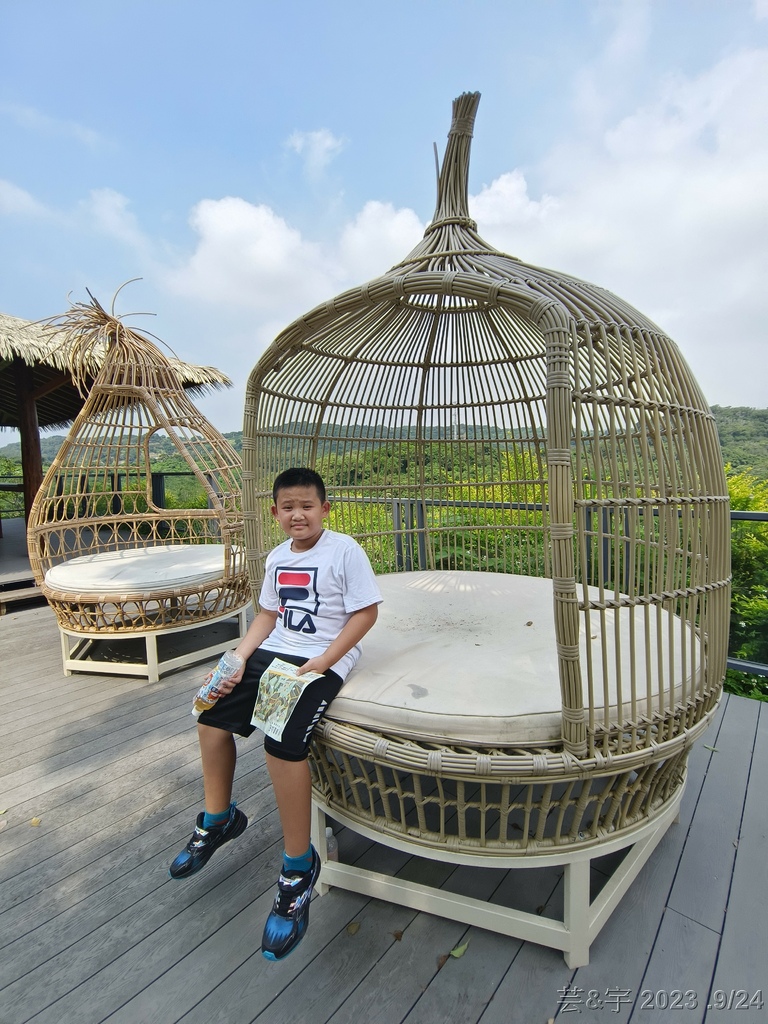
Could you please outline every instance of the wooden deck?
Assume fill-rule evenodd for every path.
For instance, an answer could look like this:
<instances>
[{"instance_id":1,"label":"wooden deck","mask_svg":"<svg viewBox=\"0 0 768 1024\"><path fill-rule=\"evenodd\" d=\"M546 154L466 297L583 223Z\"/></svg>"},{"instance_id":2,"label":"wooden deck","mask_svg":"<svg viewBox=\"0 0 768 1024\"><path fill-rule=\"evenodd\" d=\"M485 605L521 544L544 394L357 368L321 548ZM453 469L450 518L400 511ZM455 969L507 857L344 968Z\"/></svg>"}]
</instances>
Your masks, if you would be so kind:
<instances>
[{"instance_id":1,"label":"wooden deck","mask_svg":"<svg viewBox=\"0 0 768 1024\"><path fill-rule=\"evenodd\" d=\"M3 532L0 538L0 585L20 581L30 580L32 575L26 541L26 527L23 518L3 519Z\"/></svg>"},{"instance_id":2,"label":"wooden deck","mask_svg":"<svg viewBox=\"0 0 768 1024\"><path fill-rule=\"evenodd\" d=\"M0 615L4 615L8 610L34 603L40 604L44 602L40 589L35 585L27 550L25 520L17 517L3 520L0 536Z\"/></svg>"},{"instance_id":3,"label":"wooden deck","mask_svg":"<svg viewBox=\"0 0 768 1024\"><path fill-rule=\"evenodd\" d=\"M5 722L0 750L0 1023L91 1024L233 1024L257 1021L267 1024L397 1024L544 1024L551 1018L597 1022L755 1022L766 1019L766 1009L737 1005L768 987L765 953L768 943L768 800L768 705L725 697L715 726L693 750L680 820L668 833L592 947L590 966L572 971L554 951L338 890L313 901L311 928L299 949L284 964L270 964L258 952L264 917L270 905L281 851L280 833L259 739L241 742L235 796L251 822L243 837L222 849L201 873L182 883L168 879L167 864L188 839L201 799L200 771L190 699L203 671L191 667L153 684L134 678L93 675L63 676L55 621L47 606L11 611L0 619L0 638ZM446 886L495 900L512 899L547 916L563 905L560 870L454 869L395 853L340 831L341 859L361 859L372 868L387 866L417 879L444 877ZM463 957L444 956L468 940ZM706 1009L729 999L733 1009Z\"/></svg>"}]
</instances>

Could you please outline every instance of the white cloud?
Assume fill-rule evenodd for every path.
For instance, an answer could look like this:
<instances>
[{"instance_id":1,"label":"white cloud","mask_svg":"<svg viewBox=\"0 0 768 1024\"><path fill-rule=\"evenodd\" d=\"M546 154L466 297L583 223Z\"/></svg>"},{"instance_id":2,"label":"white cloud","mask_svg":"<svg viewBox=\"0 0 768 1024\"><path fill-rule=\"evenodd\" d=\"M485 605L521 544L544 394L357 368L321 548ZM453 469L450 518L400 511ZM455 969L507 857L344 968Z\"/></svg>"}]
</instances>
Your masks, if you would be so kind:
<instances>
[{"instance_id":1,"label":"white cloud","mask_svg":"<svg viewBox=\"0 0 768 1024\"><path fill-rule=\"evenodd\" d=\"M0 215L14 215L20 217L40 219L55 223L61 228L78 233L96 231L138 252L148 253L152 247L152 242L141 230L135 216L129 209L129 199L116 191L108 188L93 190L86 199L80 201L73 212L47 207L30 193L8 181L0 179Z\"/></svg>"},{"instance_id":2,"label":"white cloud","mask_svg":"<svg viewBox=\"0 0 768 1024\"><path fill-rule=\"evenodd\" d=\"M225 303L268 316L283 308L295 308L298 313L334 293L339 271L320 246L307 240L266 205L254 205L241 198L227 197L220 200L206 199L197 204L189 220L198 237L197 247L188 261L165 275L171 291L201 301Z\"/></svg>"},{"instance_id":3,"label":"white cloud","mask_svg":"<svg viewBox=\"0 0 768 1024\"><path fill-rule=\"evenodd\" d=\"M44 205L34 198L30 193L6 180L0 179L0 215L11 215L27 217L43 217L48 216L49 212Z\"/></svg>"},{"instance_id":4,"label":"white cloud","mask_svg":"<svg viewBox=\"0 0 768 1024\"><path fill-rule=\"evenodd\" d=\"M241 198L229 197L219 200L206 199L195 206L189 220L198 240L188 260L158 272L158 284L173 296L189 304L184 316L193 324L192 337L199 336L192 349L185 349L185 358L218 365L237 380L238 389L263 350L294 319L337 294L381 274L410 251L423 234L423 226L412 210L398 210L389 204L371 201L332 239L323 244L310 241L267 206L252 204ZM215 352L201 342L216 338ZM179 321L178 309L173 318Z\"/></svg>"},{"instance_id":5,"label":"white cloud","mask_svg":"<svg viewBox=\"0 0 768 1024\"><path fill-rule=\"evenodd\" d=\"M22 127L36 134L51 137L67 137L73 139L89 148L94 149L103 144L104 140L99 133L72 120L54 118L31 107L9 103L1 103L0 111L8 115Z\"/></svg>"},{"instance_id":6,"label":"white cloud","mask_svg":"<svg viewBox=\"0 0 768 1024\"><path fill-rule=\"evenodd\" d=\"M142 232L134 215L129 209L129 199L114 190L105 188L91 191L87 201L80 204L80 212L89 224L102 233L129 247L142 251L149 248L149 241Z\"/></svg>"},{"instance_id":7,"label":"white cloud","mask_svg":"<svg viewBox=\"0 0 768 1024\"><path fill-rule=\"evenodd\" d=\"M768 406L768 378L763 371L768 295L763 280L768 251L768 50L735 51L698 76L676 73L658 81L641 104L610 94L623 61L631 69L642 64L647 3L617 5L621 16L605 50L580 77L596 98L592 104L579 92L574 137L553 146L536 167L506 169L470 199L470 211L487 241L527 262L549 266L613 290L669 331L692 367L711 402ZM174 343L184 358L217 365L241 383L265 346L290 322L322 301L380 274L404 258L422 236L424 226L412 210L370 200L331 237L313 241L269 207L234 197L201 200L190 212L193 248L171 262L160 238L145 235L125 196L111 189L94 190L71 214L56 213L10 182L0 182L0 212L55 219L90 243L94 230L126 247L128 260L157 296L159 335L183 328ZM292 135L290 146L318 175L344 143L322 131ZM227 403L234 408L238 398L231 393L221 401L221 422L229 424Z\"/></svg>"},{"instance_id":8,"label":"white cloud","mask_svg":"<svg viewBox=\"0 0 768 1024\"><path fill-rule=\"evenodd\" d=\"M470 202L470 209L489 242L529 262L545 264L610 288L668 330L683 351L710 401L722 404L768 405L768 376L750 370L764 363L764 326L768 317L768 293L762 279L768 258L768 50L733 53L696 78L675 77L663 81L655 98L632 114L606 126L599 137L556 148L537 170L547 194L533 198L520 170L500 176Z\"/></svg>"},{"instance_id":9,"label":"white cloud","mask_svg":"<svg viewBox=\"0 0 768 1024\"><path fill-rule=\"evenodd\" d=\"M198 236L196 248L188 260L163 275L170 290L199 302L228 304L234 308L252 311L277 323L284 315L281 326L318 303L384 272L389 266L403 258L422 236L424 228L412 210L397 210L390 204L372 201L342 229L338 239L321 245L309 240L266 205L254 205L241 198L229 197L219 200L203 200L194 208L189 222Z\"/></svg>"},{"instance_id":10,"label":"white cloud","mask_svg":"<svg viewBox=\"0 0 768 1024\"><path fill-rule=\"evenodd\" d=\"M391 204L377 201L368 201L355 219L344 228L339 243L339 258L347 277L352 277L355 283L362 283L385 272L389 267L402 260L423 236L424 226L413 210L407 209L396 210Z\"/></svg>"},{"instance_id":11,"label":"white cloud","mask_svg":"<svg viewBox=\"0 0 768 1024\"><path fill-rule=\"evenodd\" d=\"M550 195L545 195L539 200L534 200L529 197L525 178L522 172L517 169L511 172L506 172L492 182L491 186L484 186L480 193L471 199L471 212L474 217L488 227L502 227L514 224L541 225L547 218L558 210L559 204L557 199Z\"/></svg>"},{"instance_id":12,"label":"white cloud","mask_svg":"<svg viewBox=\"0 0 768 1024\"><path fill-rule=\"evenodd\" d=\"M648 0L611 0L596 5L592 14L597 20L610 22L612 26L601 53L592 61L585 64L574 78L572 102L582 133L598 132L612 111L618 110L631 91L636 75L642 68L651 31L651 13Z\"/></svg>"},{"instance_id":13,"label":"white cloud","mask_svg":"<svg viewBox=\"0 0 768 1024\"><path fill-rule=\"evenodd\" d=\"M754 12L757 20L768 19L768 0L754 0Z\"/></svg>"},{"instance_id":14,"label":"white cloud","mask_svg":"<svg viewBox=\"0 0 768 1024\"><path fill-rule=\"evenodd\" d=\"M768 50L734 52L698 77L672 76L658 83L656 94L624 117L608 117L599 133L555 146L534 171L542 192L534 195L522 169L506 170L470 200L470 211L488 242L530 263L546 265L609 288L661 325L676 341L712 403L768 406L768 378L752 369L764 363L764 325L768 317L768 296L762 279L768 255ZM414 211L371 200L333 238L321 244L309 240L267 206L232 197L200 202L190 217L198 242L189 258L161 276L171 293L187 298L193 307L224 310L227 324L217 358L229 351L234 362L246 361L245 374L266 344L288 323L318 303L379 274L404 258L422 236L423 227ZM221 367L235 373L225 359Z\"/></svg>"},{"instance_id":15,"label":"white cloud","mask_svg":"<svg viewBox=\"0 0 768 1024\"><path fill-rule=\"evenodd\" d=\"M345 146L347 140L334 136L328 129L321 129L316 131L304 132L295 132L286 140L286 146L302 158L306 174L311 178L316 178L320 176L333 159Z\"/></svg>"}]
</instances>

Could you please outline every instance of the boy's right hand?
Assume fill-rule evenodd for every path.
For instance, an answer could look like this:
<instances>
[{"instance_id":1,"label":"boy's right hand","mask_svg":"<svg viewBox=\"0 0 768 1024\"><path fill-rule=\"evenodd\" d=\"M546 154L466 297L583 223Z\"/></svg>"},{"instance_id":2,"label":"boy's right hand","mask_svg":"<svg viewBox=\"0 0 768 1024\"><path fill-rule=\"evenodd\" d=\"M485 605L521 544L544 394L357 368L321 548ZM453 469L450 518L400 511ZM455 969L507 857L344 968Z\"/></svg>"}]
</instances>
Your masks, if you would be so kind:
<instances>
[{"instance_id":1,"label":"boy's right hand","mask_svg":"<svg viewBox=\"0 0 768 1024\"><path fill-rule=\"evenodd\" d=\"M221 696L229 694L242 679L245 665L243 666L229 678L220 680L216 685L216 689ZM204 681L204 685L210 682L213 676L215 669L209 671Z\"/></svg>"},{"instance_id":2,"label":"boy's right hand","mask_svg":"<svg viewBox=\"0 0 768 1024\"><path fill-rule=\"evenodd\" d=\"M242 679L245 666L243 666L232 676L227 680L223 680L221 685L227 687L223 692L228 694Z\"/></svg>"}]
</instances>

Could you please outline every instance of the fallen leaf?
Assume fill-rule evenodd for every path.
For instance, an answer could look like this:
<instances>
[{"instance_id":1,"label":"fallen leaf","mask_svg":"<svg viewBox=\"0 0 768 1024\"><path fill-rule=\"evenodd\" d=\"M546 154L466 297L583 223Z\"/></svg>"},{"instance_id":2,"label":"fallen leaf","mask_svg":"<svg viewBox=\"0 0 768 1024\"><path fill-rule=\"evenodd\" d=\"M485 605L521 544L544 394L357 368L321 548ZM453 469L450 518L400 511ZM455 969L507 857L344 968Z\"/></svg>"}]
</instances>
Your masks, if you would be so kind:
<instances>
[{"instance_id":1,"label":"fallen leaf","mask_svg":"<svg viewBox=\"0 0 768 1024\"><path fill-rule=\"evenodd\" d=\"M449 954L443 954L437 958L437 970L440 971L445 964L449 958Z\"/></svg>"},{"instance_id":2,"label":"fallen leaf","mask_svg":"<svg viewBox=\"0 0 768 1024\"><path fill-rule=\"evenodd\" d=\"M450 955L455 958L459 958L463 956L468 946L469 940L459 946L458 946L451 950Z\"/></svg>"},{"instance_id":3,"label":"fallen leaf","mask_svg":"<svg viewBox=\"0 0 768 1024\"><path fill-rule=\"evenodd\" d=\"M545 909L545 905L538 905L536 909L536 914L540 916L541 915L542 915Z\"/></svg>"},{"instance_id":4,"label":"fallen leaf","mask_svg":"<svg viewBox=\"0 0 768 1024\"><path fill-rule=\"evenodd\" d=\"M0 815L5 815L7 812L7 808L2 808L4 809L0 810Z\"/></svg>"},{"instance_id":5,"label":"fallen leaf","mask_svg":"<svg viewBox=\"0 0 768 1024\"><path fill-rule=\"evenodd\" d=\"M2 831L7 825L7 819L0 819L0 831Z\"/></svg>"},{"instance_id":6,"label":"fallen leaf","mask_svg":"<svg viewBox=\"0 0 768 1024\"><path fill-rule=\"evenodd\" d=\"M396 941L401 941L403 936L403 932L399 930L397 930L392 933Z\"/></svg>"},{"instance_id":7,"label":"fallen leaf","mask_svg":"<svg viewBox=\"0 0 768 1024\"><path fill-rule=\"evenodd\" d=\"M30 822L31 827L32 826L39 826L41 823L42 819L38 817L33 817Z\"/></svg>"},{"instance_id":8,"label":"fallen leaf","mask_svg":"<svg viewBox=\"0 0 768 1024\"><path fill-rule=\"evenodd\" d=\"M529 627L533 625L533 621L532 620L528 620L525 625Z\"/></svg>"},{"instance_id":9,"label":"fallen leaf","mask_svg":"<svg viewBox=\"0 0 768 1024\"><path fill-rule=\"evenodd\" d=\"M719 752L718 748L704 744L704 748L713 752Z\"/></svg>"},{"instance_id":10,"label":"fallen leaf","mask_svg":"<svg viewBox=\"0 0 768 1024\"><path fill-rule=\"evenodd\" d=\"M359 931L360 927L360 922L354 921L347 925L346 932L350 935L355 935Z\"/></svg>"}]
</instances>

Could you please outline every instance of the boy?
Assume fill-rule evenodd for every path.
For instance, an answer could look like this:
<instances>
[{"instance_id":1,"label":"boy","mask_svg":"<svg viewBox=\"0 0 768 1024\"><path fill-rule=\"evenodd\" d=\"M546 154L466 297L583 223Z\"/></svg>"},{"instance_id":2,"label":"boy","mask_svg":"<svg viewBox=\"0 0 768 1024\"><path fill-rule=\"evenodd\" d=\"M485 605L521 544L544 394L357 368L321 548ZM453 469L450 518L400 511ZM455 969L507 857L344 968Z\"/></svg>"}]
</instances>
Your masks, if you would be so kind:
<instances>
[{"instance_id":1,"label":"boy","mask_svg":"<svg viewBox=\"0 0 768 1024\"><path fill-rule=\"evenodd\" d=\"M381 598L370 563L362 548L352 538L323 528L330 508L321 476L308 468L289 468L274 481L272 513L288 538L269 553L259 600L260 610L236 650L246 662L242 670L218 687L223 696L197 720L203 770L205 810L199 814L193 837L169 867L172 878L185 878L204 866L218 847L242 834L248 820L230 799L236 760L235 733L246 737L254 731L251 721L261 676L275 657L296 665L300 675L310 671L323 674L305 687L279 741L265 736L266 761L278 807L286 848L275 901L265 926L261 951L268 960L281 960L297 946L307 929L311 893L320 871L319 856L310 841L311 782L307 758L310 735L360 655L359 641L375 623Z\"/></svg>"}]
</instances>

